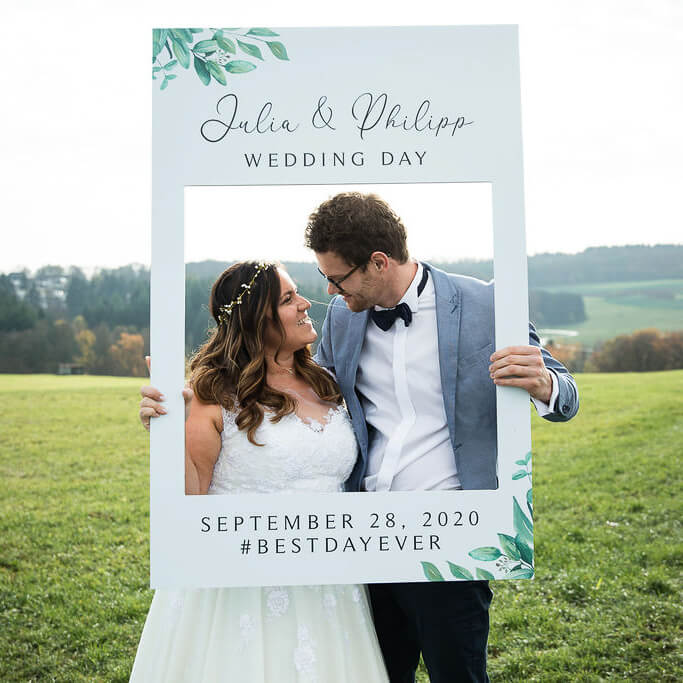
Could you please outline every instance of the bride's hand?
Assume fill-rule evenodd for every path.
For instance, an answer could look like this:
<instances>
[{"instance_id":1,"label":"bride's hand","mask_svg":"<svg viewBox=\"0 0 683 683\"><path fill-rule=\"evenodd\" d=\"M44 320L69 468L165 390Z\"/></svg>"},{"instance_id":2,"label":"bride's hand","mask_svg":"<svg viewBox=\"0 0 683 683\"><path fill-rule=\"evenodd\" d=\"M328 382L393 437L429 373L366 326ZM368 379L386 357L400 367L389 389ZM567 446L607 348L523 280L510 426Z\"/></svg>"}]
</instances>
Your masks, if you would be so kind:
<instances>
[{"instance_id":1,"label":"bride's hand","mask_svg":"<svg viewBox=\"0 0 683 683\"><path fill-rule=\"evenodd\" d=\"M145 429L149 431L151 418L166 414L166 410L162 404L165 398L158 389L149 385L141 387L140 392L143 398L140 403L139 417ZM185 420L187 421L190 411L191 404L194 396L192 389L187 385L182 391L185 407ZM147 356L146 361L148 368L150 367L151 359Z\"/></svg>"}]
</instances>

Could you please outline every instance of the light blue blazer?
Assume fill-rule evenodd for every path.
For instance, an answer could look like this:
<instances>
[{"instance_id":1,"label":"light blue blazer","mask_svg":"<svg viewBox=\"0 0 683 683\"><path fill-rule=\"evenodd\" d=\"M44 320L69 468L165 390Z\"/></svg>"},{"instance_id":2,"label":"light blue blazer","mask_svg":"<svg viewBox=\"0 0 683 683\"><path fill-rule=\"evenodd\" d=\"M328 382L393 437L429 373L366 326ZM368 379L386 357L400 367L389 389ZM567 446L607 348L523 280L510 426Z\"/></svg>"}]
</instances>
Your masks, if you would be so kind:
<instances>
[{"instance_id":1,"label":"light blue blazer","mask_svg":"<svg viewBox=\"0 0 683 683\"><path fill-rule=\"evenodd\" d=\"M494 286L476 279L446 273L424 262L432 277L435 291L440 369L445 411L459 478L464 489L493 489L497 487L496 466L496 411L495 388L488 371L489 359L494 350ZM335 374L348 408L359 445L359 458L347 482L347 490L356 491L360 489L367 467L369 442L372 438L372 428L368 428L355 384L360 355L370 312L352 313L341 297L335 296L328 307L315 360ZM559 384L559 394L556 404L556 411L545 416L549 421L566 421L575 415L579 406L578 392L575 381L564 366L542 348L545 365L556 373ZM539 338L531 322L529 328L529 344L540 347Z\"/></svg>"}]
</instances>

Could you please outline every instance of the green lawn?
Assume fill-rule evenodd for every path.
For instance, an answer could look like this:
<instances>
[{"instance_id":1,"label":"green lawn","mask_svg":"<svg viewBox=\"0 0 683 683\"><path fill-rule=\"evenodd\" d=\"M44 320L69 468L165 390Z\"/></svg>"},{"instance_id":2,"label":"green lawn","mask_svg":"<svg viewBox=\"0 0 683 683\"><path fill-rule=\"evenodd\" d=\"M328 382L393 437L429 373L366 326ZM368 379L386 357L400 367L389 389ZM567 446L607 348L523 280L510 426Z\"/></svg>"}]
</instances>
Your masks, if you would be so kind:
<instances>
[{"instance_id":1,"label":"green lawn","mask_svg":"<svg viewBox=\"0 0 683 683\"><path fill-rule=\"evenodd\" d=\"M579 342L586 346L591 346L597 341L605 341L622 334L629 334L637 330L655 328L666 331L683 329L683 302L678 302L678 308L668 301L660 302L639 300L637 305L628 301L586 296L584 300L587 318L583 323L571 325L571 329L578 331L578 336L565 338L553 337L572 343Z\"/></svg>"},{"instance_id":2,"label":"green lawn","mask_svg":"<svg viewBox=\"0 0 683 683\"><path fill-rule=\"evenodd\" d=\"M490 643L490 671L493 681L598 681L605 680L676 681L683 679L680 661L681 609L681 445L683 433L683 371L635 375L578 375L583 404L579 416L570 424L550 424L533 416L537 578L533 581L496 582ZM147 436L136 421L139 379L0 375L0 470L4 490L0 505L0 681L126 681L151 595L148 589L148 492Z\"/></svg>"},{"instance_id":3,"label":"green lawn","mask_svg":"<svg viewBox=\"0 0 683 683\"><path fill-rule=\"evenodd\" d=\"M582 283L571 285L561 285L541 287L550 291L561 291L577 293L587 295L614 295L635 290L645 292L649 292L654 296L655 292L663 290L670 291L680 299L683 295L683 279L663 279L661 280L649 280L614 282L586 283Z\"/></svg>"},{"instance_id":4,"label":"green lawn","mask_svg":"<svg viewBox=\"0 0 683 683\"><path fill-rule=\"evenodd\" d=\"M579 342L587 347L600 340L605 341L621 334L629 334L637 330L648 328L657 328L664 331L683 330L683 280L646 281L568 285L546 288L551 291L561 291L581 294L584 298L587 320L579 324L572 324L565 326L579 333L577 337L563 337L559 335L552 335L555 340L573 343Z\"/></svg>"}]
</instances>

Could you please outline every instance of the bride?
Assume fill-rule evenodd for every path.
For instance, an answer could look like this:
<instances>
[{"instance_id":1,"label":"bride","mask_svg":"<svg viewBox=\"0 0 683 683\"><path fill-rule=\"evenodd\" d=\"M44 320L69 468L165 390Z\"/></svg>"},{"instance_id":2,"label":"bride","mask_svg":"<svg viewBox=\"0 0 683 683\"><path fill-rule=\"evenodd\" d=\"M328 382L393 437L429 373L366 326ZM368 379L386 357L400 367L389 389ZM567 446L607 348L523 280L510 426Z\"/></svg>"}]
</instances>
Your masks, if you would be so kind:
<instances>
[{"instance_id":1,"label":"bride","mask_svg":"<svg viewBox=\"0 0 683 683\"><path fill-rule=\"evenodd\" d=\"M211 291L210 310L218 326L191 361L191 385L194 396L186 390L189 413L186 424L186 494L292 493L301 491L340 492L356 460L357 445L334 378L313 362L308 346L317 336L307 313L311 303L300 295L288 274L274 263L242 262L229 267L216 281ZM235 681L242 683L370 683L388 681L363 587L351 585L315 586L157 590L153 599L132 670L131 681L149 683ZM139 414L144 424L164 412L157 390L146 386Z\"/></svg>"}]
</instances>

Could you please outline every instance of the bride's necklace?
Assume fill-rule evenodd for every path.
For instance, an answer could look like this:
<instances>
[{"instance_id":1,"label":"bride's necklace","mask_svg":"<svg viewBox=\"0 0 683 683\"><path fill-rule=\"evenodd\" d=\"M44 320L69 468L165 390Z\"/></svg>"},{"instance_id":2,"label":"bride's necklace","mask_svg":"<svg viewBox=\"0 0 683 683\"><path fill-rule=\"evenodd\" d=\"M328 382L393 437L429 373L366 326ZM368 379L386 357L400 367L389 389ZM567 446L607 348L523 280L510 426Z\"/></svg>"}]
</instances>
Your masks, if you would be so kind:
<instances>
[{"instance_id":1,"label":"bride's necklace","mask_svg":"<svg viewBox=\"0 0 683 683\"><path fill-rule=\"evenodd\" d=\"M271 370L267 371L275 375L280 374L280 375L284 375L286 373L291 374L289 375L295 376L295 368L279 367L278 370Z\"/></svg>"},{"instance_id":2,"label":"bride's necklace","mask_svg":"<svg viewBox=\"0 0 683 683\"><path fill-rule=\"evenodd\" d=\"M277 369L269 369L266 377L266 381L269 386L277 391L281 391L288 393L292 391L296 385L298 381L294 368L281 367Z\"/></svg>"}]
</instances>

